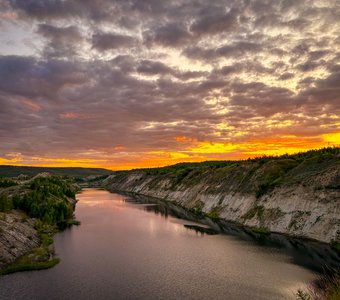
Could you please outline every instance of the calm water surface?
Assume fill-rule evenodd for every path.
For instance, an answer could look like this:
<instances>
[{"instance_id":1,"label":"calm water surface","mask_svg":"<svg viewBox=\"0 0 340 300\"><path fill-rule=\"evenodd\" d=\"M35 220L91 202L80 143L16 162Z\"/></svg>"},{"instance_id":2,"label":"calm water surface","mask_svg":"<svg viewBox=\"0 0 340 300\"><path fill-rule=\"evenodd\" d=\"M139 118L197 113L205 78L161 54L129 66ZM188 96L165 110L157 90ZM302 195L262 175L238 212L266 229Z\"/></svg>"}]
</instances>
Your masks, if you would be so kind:
<instances>
[{"instance_id":1,"label":"calm water surface","mask_svg":"<svg viewBox=\"0 0 340 300\"><path fill-rule=\"evenodd\" d=\"M81 226L73 227L55 236L55 248L62 262L52 269L33 272L26 272L9 275L0 278L0 299L220 299L295 299L294 294L298 288L315 279L316 275L307 268L294 264L291 256L280 249L260 246L231 235L220 234L212 235L203 234L184 226L197 224L162 213L155 205L133 203L129 197L101 190L87 189L77 196L79 200L75 214L81 222Z\"/></svg>"}]
</instances>

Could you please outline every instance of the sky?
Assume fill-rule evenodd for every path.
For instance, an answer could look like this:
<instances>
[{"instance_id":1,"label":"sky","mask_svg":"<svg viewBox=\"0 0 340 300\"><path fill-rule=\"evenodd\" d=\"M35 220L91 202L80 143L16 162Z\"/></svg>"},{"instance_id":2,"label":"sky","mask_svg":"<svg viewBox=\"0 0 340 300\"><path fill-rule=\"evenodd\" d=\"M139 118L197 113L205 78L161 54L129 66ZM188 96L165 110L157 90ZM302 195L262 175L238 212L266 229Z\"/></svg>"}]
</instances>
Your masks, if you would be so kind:
<instances>
[{"instance_id":1,"label":"sky","mask_svg":"<svg viewBox=\"0 0 340 300\"><path fill-rule=\"evenodd\" d=\"M340 144L340 0L181 0L171 1L149 0L1 0L0 5L0 164L13 165L102 167L115 170L145 167L156 167L187 161L242 159L264 155L279 155Z\"/></svg>"}]
</instances>

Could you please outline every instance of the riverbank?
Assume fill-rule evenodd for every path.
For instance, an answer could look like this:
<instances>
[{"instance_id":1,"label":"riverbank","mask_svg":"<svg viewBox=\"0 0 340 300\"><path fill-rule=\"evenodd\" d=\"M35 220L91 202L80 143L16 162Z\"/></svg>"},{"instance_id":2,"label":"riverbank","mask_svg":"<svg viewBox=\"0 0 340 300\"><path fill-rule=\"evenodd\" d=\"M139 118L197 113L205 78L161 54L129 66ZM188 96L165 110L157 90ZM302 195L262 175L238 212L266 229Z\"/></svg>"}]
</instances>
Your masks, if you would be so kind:
<instances>
[{"instance_id":1,"label":"riverbank","mask_svg":"<svg viewBox=\"0 0 340 300\"><path fill-rule=\"evenodd\" d=\"M299 287L303 287L305 282L312 282L316 276L304 261L295 248L277 248L246 240L230 234L209 234L194 230L198 227L208 227L187 218L191 216L187 210L181 209L170 202L165 205L152 199L144 203L140 197L132 197L95 189L84 189L77 197L76 215L83 224L56 235L55 240L56 250L61 259L60 263L55 267L43 272L18 273L0 278L0 285L6 287L0 290L0 298L9 299L93 299L170 299L289 299L296 300L294 294ZM308 260L314 263L314 259L308 256ZM21 287L15 288L19 281Z\"/></svg>"},{"instance_id":2,"label":"riverbank","mask_svg":"<svg viewBox=\"0 0 340 300\"><path fill-rule=\"evenodd\" d=\"M55 255L53 244L53 236L57 230L52 226L44 224L35 219L30 218L24 213L13 209L11 212L5 213L0 213L0 224L1 228L0 239L0 251L1 255L0 268L0 275L3 275L20 271L45 269L53 266L59 262L59 260Z\"/></svg>"},{"instance_id":3,"label":"riverbank","mask_svg":"<svg viewBox=\"0 0 340 300\"><path fill-rule=\"evenodd\" d=\"M0 192L0 275L12 273L20 271L45 269L52 267L58 263L59 259L55 254L53 244L53 237L55 233L69 226L80 224L73 217L73 212L76 204L75 195L77 188L73 187L72 183L58 177L45 174L41 174L30 180L3 180Z\"/></svg>"},{"instance_id":4,"label":"riverbank","mask_svg":"<svg viewBox=\"0 0 340 300\"><path fill-rule=\"evenodd\" d=\"M230 221L263 233L268 232L275 232L295 237L304 238L335 245L340 242L340 148L328 148L320 150L278 157L267 157L245 161L206 162L202 163L185 163L162 168L125 171L117 171L102 182L103 186L110 191L129 192L157 198L172 202L198 214L203 214L212 218Z\"/></svg>"}]
</instances>

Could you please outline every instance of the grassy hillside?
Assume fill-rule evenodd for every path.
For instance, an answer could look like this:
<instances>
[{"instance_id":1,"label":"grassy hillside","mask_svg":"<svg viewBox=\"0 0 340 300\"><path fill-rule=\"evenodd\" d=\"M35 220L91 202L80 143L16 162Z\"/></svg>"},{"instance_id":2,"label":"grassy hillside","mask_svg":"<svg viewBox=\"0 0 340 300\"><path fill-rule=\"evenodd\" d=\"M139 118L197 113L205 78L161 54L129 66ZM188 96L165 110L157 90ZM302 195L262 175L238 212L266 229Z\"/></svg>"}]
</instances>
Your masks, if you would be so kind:
<instances>
[{"instance_id":1,"label":"grassy hillside","mask_svg":"<svg viewBox=\"0 0 340 300\"><path fill-rule=\"evenodd\" d=\"M19 166L14 166L0 165L0 177L16 177L22 174L26 175L29 177L35 176L40 173L45 172L51 173L51 174L74 177L82 177L94 175L108 175L112 173L112 171L107 169L99 168L92 168L70 167L41 167Z\"/></svg>"},{"instance_id":2,"label":"grassy hillside","mask_svg":"<svg viewBox=\"0 0 340 300\"><path fill-rule=\"evenodd\" d=\"M305 152L301 152L294 154L286 154L278 156L263 156L254 158L250 158L246 160L230 160L214 161L196 162L180 163L164 167L154 168L150 168L136 169L131 171L142 171L146 172L150 174L155 174L170 173L183 170L199 170L214 169L218 169L230 166L236 166L240 164L249 163L254 163L263 164L272 161L293 160L297 162L302 162L311 159L322 159L329 158L340 155L340 147L326 147L321 149L311 150Z\"/></svg>"},{"instance_id":3,"label":"grassy hillside","mask_svg":"<svg viewBox=\"0 0 340 300\"><path fill-rule=\"evenodd\" d=\"M121 171L115 172L115 182L121 180L123 183L130 172L137 172L155 178L148 184L155 187L166 178L171 184L167 188L176 190L179 185L188 186L192 186L199 183L203 183L207 188L207 192L214 193L238 191L244 193L254 193L258 198L279 186L297 184L311 184L317 188L340 188L340 178L327 182L322 181L317 175L332 168L336 167L340 168L340 147L329 147L326 148L299 153L291 155L273 156L265 156L257 158L239 161L209 161L198 163L181 163L166 167L145 169L138 169L130 171Z\"/></svg>"},{"instance_id":4,"label":"grassy hillside","mask_svg":"<svg viewBox=\"0 0 340 300\"><path fill-rule=\"evenodd\" d=\"M212 219L222 219L238 223L262 232L276 232L313 239L329 243L334 242L340 243L340 218L338 213L340 206L340 147L329 147L297 154L274 157L263 157L239 161L211 161L200 163L183 163L161 168L132 170L115 172L103 181L103 186L112 191L119 191L130 192L158 198L173 202L200 215L205 215Z\"/></svg>"}]
</instances>

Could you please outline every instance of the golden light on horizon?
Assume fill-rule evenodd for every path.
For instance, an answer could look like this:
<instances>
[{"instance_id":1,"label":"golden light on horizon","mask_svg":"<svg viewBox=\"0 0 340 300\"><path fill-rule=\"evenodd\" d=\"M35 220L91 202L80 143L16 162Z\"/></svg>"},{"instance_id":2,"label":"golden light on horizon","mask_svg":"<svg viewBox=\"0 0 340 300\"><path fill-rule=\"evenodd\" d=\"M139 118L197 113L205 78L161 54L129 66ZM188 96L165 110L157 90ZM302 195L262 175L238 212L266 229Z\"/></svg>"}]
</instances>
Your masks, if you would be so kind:
<instances>
[{"instance_id":1,"label":"golden light on horizon","mask_svg":"<svg viewBox=\"0 0 340 300\"><path fill-rule=\"evenodd\" d=\"M99 1L87 2L66 0L59 6L49 1L24 4L24 0L1 5L0 70L0 163L11 165L68 166L103 167L113 169L130 169L144 167L157 167L187 161L242 159L264 155L279 155L340 144L339 26L337 1L272 1L263 8L261 1L192 1L152 1L146 5L127 5L122 2ZM65 14L63 7L74 9L80 13Z\"/></svg>"},{"instance_id":2,"label":"golden light on horizon","mask_svg":"<svg viewBox=\"0 0 340 300\"><path fill-rule=\"evenodd\" d=\"M108 159L82 158L83 159L67 158L28 157L24 157L19 153L10 154L8 158L0 157L0 164L24 166L25 165L51 167L78 167L105 168L113 170L126 170L142 168L152 168L165 166L175 164L181 162L198 162L210 160L240 160L262 156L277 156L285 154L292 154L307 151L313 149L318 149L329 146L340 146L340 133L323 134L320 138L311 137L313 138L298 139L295 135L288 135L277 138L271 138L259 140L254 140L237 144L227 143L202 142L182 136L176 137L176 141L186 145L183 149L175 151L152 151L135 153L127 160L112 162Z\"/></svg>"}]
</instances>

